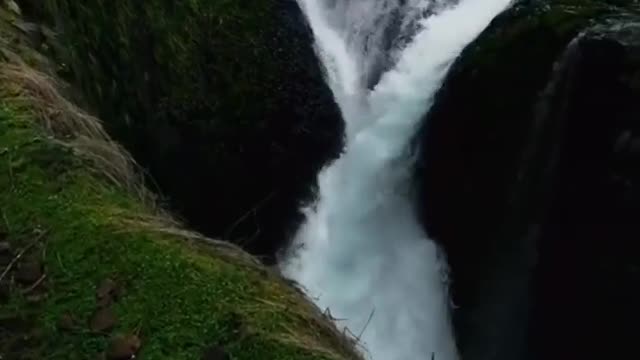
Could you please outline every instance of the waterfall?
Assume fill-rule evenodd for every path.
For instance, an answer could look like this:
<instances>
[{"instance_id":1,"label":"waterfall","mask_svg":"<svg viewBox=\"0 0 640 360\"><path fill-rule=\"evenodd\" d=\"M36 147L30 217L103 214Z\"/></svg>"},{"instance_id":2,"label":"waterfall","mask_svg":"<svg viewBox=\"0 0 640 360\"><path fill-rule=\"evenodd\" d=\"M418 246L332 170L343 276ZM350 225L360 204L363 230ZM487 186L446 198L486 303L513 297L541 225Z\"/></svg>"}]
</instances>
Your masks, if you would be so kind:
<instances>
[{"instance_id":1,"label":"waterfall","mask_svg":"<svg viewBox=\"0 0 640 360\"><path fill-rule=\"evenodd\" d=\"M318 56L325 69L327 82L333 92L346 124L346 145L341 157L320 172L318 180L319 191L316 203L305 209L306 220L279 262L284 275L300 283L321 309L329 309L341 328L346 327L361 341L368 358L376 360L454 360L458 357L449 316L450 307L447 292L446 262L437 246L422 229L412 206L410 188L412 158L408 145L420 121L428 110L451 64L460 53L489 23L493 17L509 5L510 0L460 0L456 2L441 0L298 0L314 33Z\"/></svg>"}]
</instances>

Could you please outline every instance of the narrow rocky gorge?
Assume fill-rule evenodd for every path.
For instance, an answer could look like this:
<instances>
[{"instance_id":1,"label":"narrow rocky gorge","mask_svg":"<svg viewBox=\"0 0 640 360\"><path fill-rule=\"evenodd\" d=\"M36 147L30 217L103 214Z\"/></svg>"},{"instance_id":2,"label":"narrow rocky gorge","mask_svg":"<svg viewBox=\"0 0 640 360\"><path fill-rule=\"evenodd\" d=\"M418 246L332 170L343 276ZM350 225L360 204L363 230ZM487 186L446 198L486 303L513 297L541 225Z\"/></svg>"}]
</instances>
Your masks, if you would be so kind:
<instances>
[{"instance_id":1,"label":"narrow rocky gorge","mask_svg":"<svg viewBox=\"0 0 640 360\"><path fill-rule=\"evenodd\" d=\"M109 353L112 343L143 358L198 359L359 359L377 351L386 360L451 359L473 360L598 359L637 357L634 334L640 319L640 255L638 215L640 210L640 4L635 0L516 0L509 4L446 64L439 81L419 73L421 81L398 81L431 67L449 40L471 26L490 1L484 3L421 52L411 52L416 39L440 13L478 0L359 0L141 1L1 0L0 15L0 275L0 358L91 358ZM292 245L308 245L310 238L327 239L324 251L301 257L314 274L280 266L280 271L304 286L294 285L273 267ZM332 10L323 18L336 37L322 45L308 7L316 4ZM451 327L439 332L415 331L406 336L390 336L417 317L430 326L450 317ZM106 280L114 280L125 292L106 308L98 304L97 291ZM109 329L90 335L91 319L102 307L115 311L116 323L105 317ZM339 301L366 287L365 310L330 302ZM381 302L381 294L392 294L396 302L415 300L404 314ZM416 251L403 251L400 229L414 228ZM41 126L52 119L72 119L76 127ZM429 302L434 293L447 302L435 312ZM417 264L398 277L391 269L411 263ZM428 289L425 296L409 297L403 290ZM349 278L348 292L330 294ZM439 271L423 272L425 265L437 263ZM348 55L327 60L336 48ZM400 338L407 341L400 349L389 344ZM341 245L361 258L346 257ZM392 120L390 108L405 111Z\"/></svg>"}]
</instances>

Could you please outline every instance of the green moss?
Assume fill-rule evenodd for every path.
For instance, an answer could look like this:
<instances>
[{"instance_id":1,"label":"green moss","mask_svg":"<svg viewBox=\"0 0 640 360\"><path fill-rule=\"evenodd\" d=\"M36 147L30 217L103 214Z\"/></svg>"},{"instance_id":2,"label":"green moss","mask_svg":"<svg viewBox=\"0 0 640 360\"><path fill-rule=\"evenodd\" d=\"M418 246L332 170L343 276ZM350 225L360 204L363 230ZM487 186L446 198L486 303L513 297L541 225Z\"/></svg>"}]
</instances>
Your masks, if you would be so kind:
<instances>
[{"instance_id":1,"label":"green moss","mask_svg":"<svg viewBox=\"0 0 640 360\"><path fill-rule=\"evenodd\" d=\"M284 342L283 337L311 339L319 345L336 352L340 345L307 317L295 313L311 310L294 291L262 271L234 263L230 258L202 253L175 238L154 234L133 225L124 225L122 220L144 210L123 192L98 180L64 149L43 139L43 134L33 128L28 117L22 120L7 103L0 104L0 146L3 150L0 160L0 203L14 246L24 246L35 228L46 229L46 271L50 287L46 301L36 308L28 308L22 297L15 295L9 305L1 307L0 317L14 312L25 313L34 312L43 332L42 341L34 350L50 359L87 359L103 350L107 341L105 337L92 335L86 330L69 333L57 331L56 324L63 314L70 313L81 319L87 319L95 308L95 288L103 279L111 277L126 285L126 296L115 306L120 322L116 332L126 332L140 327L143 339L143 358L197 359L206 345L223 344L236 359L329 359L310 350Z\"/></svg>"}]
</instances>

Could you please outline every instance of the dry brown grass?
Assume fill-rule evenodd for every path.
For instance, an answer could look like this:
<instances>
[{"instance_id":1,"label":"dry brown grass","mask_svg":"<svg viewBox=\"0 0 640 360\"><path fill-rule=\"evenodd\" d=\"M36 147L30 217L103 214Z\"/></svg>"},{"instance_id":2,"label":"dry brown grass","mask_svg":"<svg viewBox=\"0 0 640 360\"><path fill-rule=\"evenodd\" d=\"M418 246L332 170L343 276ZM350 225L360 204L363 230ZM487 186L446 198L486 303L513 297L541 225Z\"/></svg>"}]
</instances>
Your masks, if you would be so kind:
<instances>
[{"instance_id":1,"label":"dry brown grass","mask_svg":"<svg viewBox=\"0 0 640 360\"><path fill-rule=\"evenodd\" d=\"M354 334L346 326L342 331L336 327L334 318L327 312L323 312L313 304L306 296L303 291L299 291L298 295L294 295L290 301L283 303L281 298L278 302L261 299L253 299L261 305L256 307L256 311L262 311L266 308L272 308L274 312L288 315L290 324L302 320L306 328L313 329L313 334L302 334L294 328L286 328L285 334L275 335L278 340L299 347L309 349L333 359L342 359L346 357L350 359L361 359L360 352L366 352ZM333 347L329 348L319 343L316 338L335 339ZM279 286L291 286L291 284L280 283ZM252 309L242 309L250 313Z\"/></svg>"},{"instance_id":2,"label":"dry brown grass","mask_svg":"<svg viewBox=\"0 0 640 360\"><path fill-rule=\"evenodd\" d=\"M148 200L136 162L121 146L110 139L99 120L80 109L61 95L58 89L63 86L53 78L32 68L24 63L3 63L0 69L0 80L6 88L11 89L13 100L28 106L41 127L53 138L71 147L84 157L88 158L95 164L94 168L116 185L135 193L143 200Z\"/></svg>"},{"instance_id":3,"label":"dry brown grass","mask_svg":"<svg viewBox=\"0 0 640 360\"><path fill-rule=\"evenodd\" d=\"M184 230L183 225L160 206L156 195L147 188L143 171L127 150L111 139L104 129L99 119L87 113L65 98L59 90L67 86L54 78L37 70L22 62L0 62L0 81L2 89L9 92L12 103L24 106L45 132L54 141L73 150L74 154L87 161L87 168L137 199L148 212L144 215L119 214L120 218L127 220L132 229L136 228L165 233L172 233L185 239L202 241L209 240L199 234Z\"/></svg>"},{"instance_id":4,"label":"dry brown grass","mask_svg":"<svg viewBox=\"0 0 640 360\"><path fill-rule=\"evenodd\" d=\"M236 265L242 265L260 271L266 271L265 267L258 259L251 255L235 244L228 242L209 238L197 232L187 229L179 222L166 213L161 216L144 214L137 214L133 216L121 213L113 217L123 224L121 228L125 231L137 231L141 230L171 237L183 239L188 242L193 246L198 246L201 251L214 252L215 256L227 259Z\"/></svg>"}]
</instances>

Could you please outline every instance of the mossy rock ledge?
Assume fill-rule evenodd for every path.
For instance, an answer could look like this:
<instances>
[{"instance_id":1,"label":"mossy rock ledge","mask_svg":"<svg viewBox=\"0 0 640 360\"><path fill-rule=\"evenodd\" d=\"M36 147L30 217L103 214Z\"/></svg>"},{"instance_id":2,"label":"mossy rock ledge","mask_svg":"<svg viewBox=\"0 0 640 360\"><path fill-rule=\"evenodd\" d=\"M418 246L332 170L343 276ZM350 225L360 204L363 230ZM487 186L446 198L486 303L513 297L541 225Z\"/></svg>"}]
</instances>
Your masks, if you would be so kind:
<instances>
[{"instance_id":1,"label":"mossy rock ledge","mask_svg":"<svg viewBox=\"0 0 640 360\"><path fill-rule=\"evenodd\" d=\"M325 360L334 359L361 359L351 342L296 288L236 246L206 238L183 227L157 205L157 199L143 186L143 180L129 154L108 137L99 121L61 96L62 87L50 70L55 69L32 46L31 39L21 32L32 27L0 6L0 356L3 360L24 359L129 359L134 352L139 359Z\"/></svg>"},{"instance_id":2,"label":"mossy rock ledge","mask_svg":"<svg viewBox=\"0 0 640 360\"><path fill-rule=\"evenodd\" d=\"M83 96L104 122L111 135L129 149L141 165L147 169L174 209L193 226L210 236L234 240L258 255L272 255L294 229L300 203L309 198L318 170L341 151L343 125L339 110L323 78L323 71L314 53L312 34L295 0L191 1L138 0L106 1L45 0L28 8L49 21L58 35L57 53L71 82L80 86Z\"/></svg>"},{"instance_id":3,"label":"mossy rock ledge","mask_svg":"<svg viewBox=\"0 0 640 360\"><path fill-rule=\"evenodd\" d=\"M417 169L423 215L429 234L443 244L451 266L453 301L458 306L453 317L463 355L473 359L608 358L630 329L626 314L601 319L594 314L604 308L619 308L627 314L638 314L636 303L640 297L632 283L639 280L626 270L637 268L640 256L637 242L620 230L638 235L636 222L628 217L637 210L635 192L640 180L632 168L640 165L629 148L637 133L640 98L637 80L640 7L636 1L533 1L520 1L500 16L466 49L454 65L424 122L420 138L422 159ZM616 278L617 287L609 286L588 279ZM609 329L606 336L594 337L602 332L588 329ZM582 319L592 319L594 323L580 325ZM625 259L613 264L614 258Z\"/></svg>"}]
</instances>

